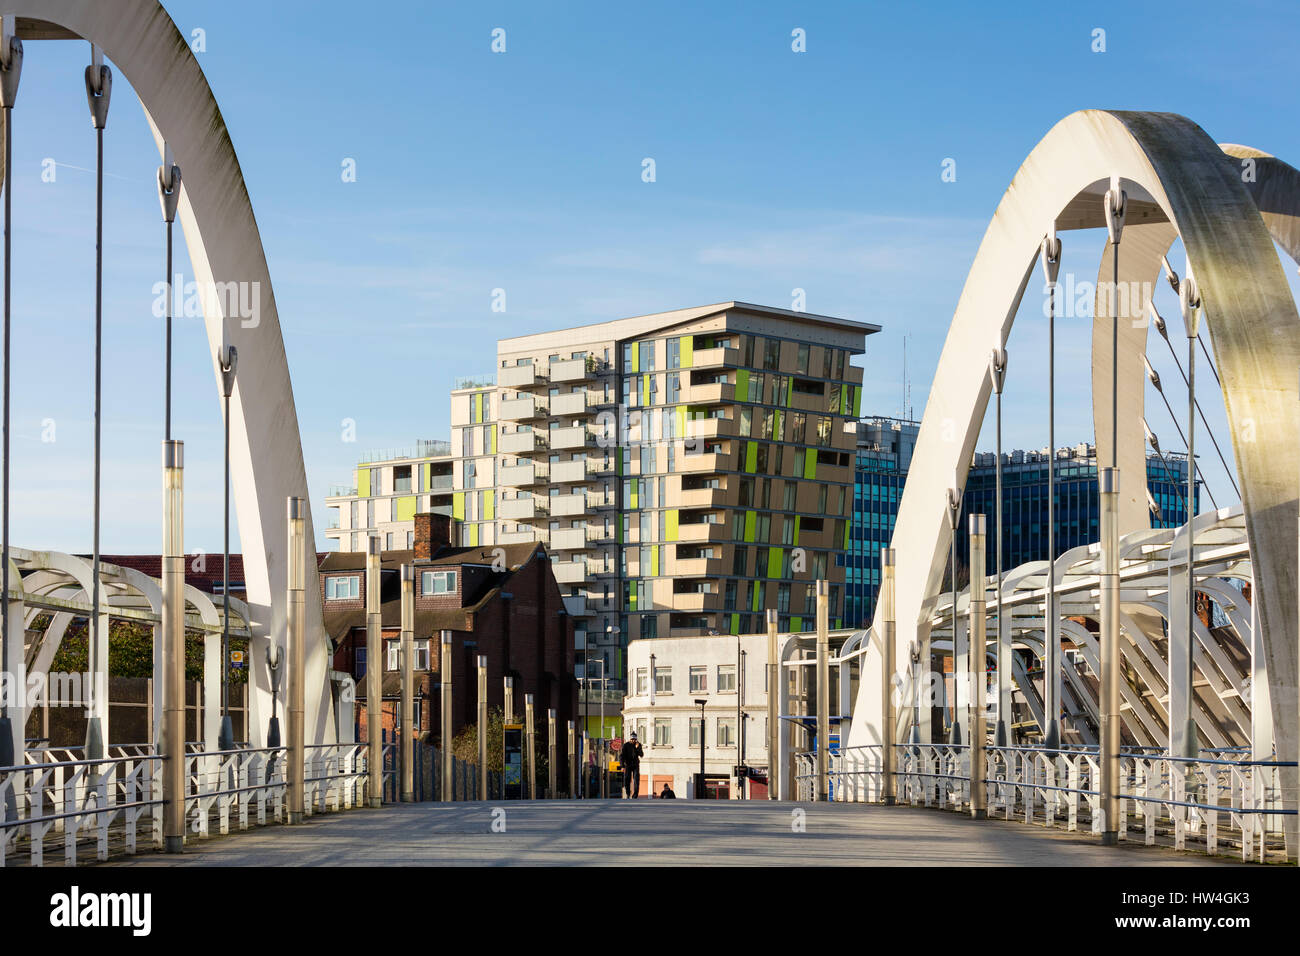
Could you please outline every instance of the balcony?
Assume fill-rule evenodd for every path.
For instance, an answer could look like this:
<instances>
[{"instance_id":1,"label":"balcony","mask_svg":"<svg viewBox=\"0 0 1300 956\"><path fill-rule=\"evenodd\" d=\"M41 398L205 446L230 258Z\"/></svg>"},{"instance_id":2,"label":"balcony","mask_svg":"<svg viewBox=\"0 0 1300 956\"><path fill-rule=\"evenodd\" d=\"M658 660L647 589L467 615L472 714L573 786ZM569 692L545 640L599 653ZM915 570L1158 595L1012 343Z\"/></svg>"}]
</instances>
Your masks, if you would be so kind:
<instances>
[{"instance_id":1,"label":"balcony","mask_svg":"<svg viewBox=\"0 0 1300 956\"><path fill-rule=\"evenodd\" d=\"M605 508L614 507L617 502L613 493L607 495L603 492L595 492L586 494L586 506L589 511Z\"/></svg>"},{"instance_id":2,"label":"balcony","mask_svg":"<svg viewBox=\"0 0 1300 956\"><path fill-rule=\"evenodd\" d=\"M430 479L430 485L427 491L436 493L441 492L446 493L451 491L453 487L453 477L450 475L433 475Z\"/></svg>"},{"instance_id":3,"label":"balcony","mask_svg":"<svg viewBox=\"0 0 1300 956\"><path fill-rule=\"evenodd\" d=\"M544 434L534 431L520 431L501 434L498 441L498 452L507 455L528 455L545 453L547 448L547 442Z\"/></svg>"},{"instance_id":4,"label":"balcony","mask_svg":"<svg viewBox=\"0 0 1300 956\"><path fill-rule=\"evenodd\" d=\"M546 483L548 479L548 462L522 462L516 465L502 466L498 473L499 484L503 486L523 488Z\"/></svg>"},{"instance_id":5,"label":"balcony","mask_svg":"<svg viewBox=\"0 0 1300 956\"><path fill-rule=\"evenodd\" d=\"M576 561L553 561L551 565L555 580L560 584L576 584L585 581L588 576L586 562L578 560Z\"/></svg>"},{"instance_id":6,"label":"balcony","mask_svg":"<svg viewBox=\"0 0 1300 956\"><path fill-rule=\"evenodd\" d=\"M535 387L546 383L546 375L538 371L537 365L530 364L526 365L510 366L500 368L497 375L498 385L503 388L521 389Z\"/></svg>"},{"instance_id":7,"label":"balcony","mask_svg":"<svg viewBox=\"0 0 1300 956\"><path fill-rule=\"evenodd\" d=\"M684 386L682 390L682 401L691 404L728 404L734 402L735 385L730 383L708 383L704 384Z\"/></svg>"},{"instance_id":8,"label":"balcony","mask_svg":"<svg viewBox=\"0 0 1300 956\"><path fill-rule=\"evenodd\" d=\"M685 436L686 440L695 439L708 439L724 437L733 437L737 435L737 425L735 420L731 418L706 418L687 420L685 424Z\"/></svg>"},{"instance_id":9,"label":"balcony","mask_svg":"<svg viewBox=\"0 0 1300 956\"><path fill-rule=\"evenodd\" d=\"M557 551L585 550L588 546L584 528L564 528L551 531L551 549Z\"/></svg>"},{"instance_id":10,"label":"balcony","mask_svg":"<svg viewBox=\"0 0 1300 956\"><path fill-rule=\"evenodd\" d=\"M595 557L590 559L586 562L588 577L610 575L616 573L616 563L612 558L602 557Z\"/></svg>"},{"instance_id":11,"label":"balcony","mask_svg":"<svg viewBox=\"0 0 1300 956\"><path fill-rule=\"evenodd\" d=\"M556 517L575 516L585 514L587 510L586 494L580 492L575 494L559 495L552 495L549 499L549 505L551 514Z\"/></svg>"},{"instance_id":12,"label":"balcony","mask_svg":"<svg viewBox=\"0 0 1300 956\"><path fill-rule=\"evenodd\" d=\"M613 456L607 453L599 457L591 457L586 460L586 466L587 474L592 476L613 474L615 467L615 461Z\"/></svg>"},{"instance_id":13,"label":"balcony","mask_svg":"<svg viewBox=\"0 0 1300 956\"><path fill-rule=\"evenodd\" d=\"M729 467L731 457L729 453L717 452L713 453L692 455L683 455L677 459L677 467L679 472L696 474L721 472Z\"/></svg>"},{"instance_id":14,"label":"balcony","mask_svg":"<svg viewBox=\"0 0 1300 956\"><path fill-rule=\"evenodd\" d=\"M724 566L722 558L688 558L686 559L676 559L674 566L674 575L678 577L718 577L724 574Z\"/></svg>"},{"instance_id":15,"label":"balcony","mask_svg":"<svg viewBox=\"0 0 1300 956\"><path fill-rule=\"evenodd\" d=\"M722 542L728 540L727 529L723 523L698 523L696 524L683 524L679 526L678 541L703 543L708 542Z\"/></svg>"},{"instance_id":16,"label":"balcony","mask_svg":"<svg viewBox=\"0 0 1300 956\"><path fill-rule=\"evenodd\" d=\"M721 606L721 596L717 593L695 592L675 592L672 596L672 610L686 612L695 611L718 610Z\"/></svg>"},{"instance_id":17,"label":"balcony","mask_svg":"<svg viewBox=\"0 0 1300 956\"><path fill-rule=\"evenodd\" d=\"M551 468L552 482L557 483L582 483L586 481L588 472L584 460L579 459L563 462L553 463Z\"/></svg>"},{"instance_id":18,"label":"balcony","mask_svg":"<svg viewBox=\"0 0 1300 956\"><path fill-rule=\"evenodd\" d=\"M607 527L603 522L597 523L589 524L585 530L586 541L591 544L610 542L614 541L614 533L612 524Z\"/></svg>"},{"instance_id":19,"label":"balcony","mask_svg":"<svg viewBox=\"0 0 1300 956\"><path fill-rule=\"evenodd\" d=\"M589 408L587 391L585 389L575 392L550 396L550 415L555 416L574 416L586 414Z\"/></svg>"},{"instance_id":20,"label":"balcony","mask_svg":"<svg viewBox=\"0 0 1300 956\"><path fill-rule=\"evenodd\" d=\"M571 382L584 380L591 376L588 366L588 361L585 356L577 359L554 361L550 362L550 377L552 382Z\"/></svg>"},{"instance_id":21,"label":"balcony","mask_svg":"<svg viewBox=\"0 0 1300 956\"><path fill-rule=\"evenodd\" d=\"M699 369L704 368L712 368L733 367L739 364L739 349L715 347L716 348L694 350L690 367Z\"/></svg>"},{"instance_id":22,"label":"balcony","mask_svg":"<svg viewBox=\"0 0 1300 956\"><path fill-rule=\"evenodd\" d=\"M502 532L497 535L497 543L502 545L509 544L529 543L539 540L537 532L530 530L528 531Z\"/></svg>"},{"instance_id":23,"label":"balcony","mask_svg":"<svg viewBox=\"0 0 1300 956\"><path fill-rule=\"evenodd\" d=\"M525 520L532 520L546 516L547 510L544 499L532 497L524 498L506 498L499 501L497 505L497 518L514 521Z\"/></svg>"},{"instance_id":24,"label":"balcony","mask_svg":"<svg viewBox=\"0 0 1300 956\"><path fill-rule=\"evenodd\" d=\"M590 440L589 434L585 423L574 426L550 429L549 434L550 445L554 449L578 449L585 448Z\"/></svg>"},{"instance_id":25,"label":"balcony","mask_svg":"<svg viewBox=\"0 0 1300 956\"><path fill-rule=\"evenodd\" d=\"M511 421L527 421L547 416L547 403L536 396L527 395L516 398L503 400L500 404L500 419Z\"/></svg>"},{"instance_id":26,"label":"balcony","mask_svg":"<svg viewBox=\"0 0 1300 956\"><path fill-rule=\"evenodd\" d=\"M683 509L724 507L726 503L727 492L726 488L696 488L680 490L677 499L677 507Z\"/></svg>"},{"instance_id":27,"label":"balcony","mask_svg":"<svg viewBox=\"0 0 1300 956\"><path fill-rule=\"evenodd\" d=\"M565 596L563 600L566 612L572 617L578 617L588 615L586 595L580 595L578 596Z\"/></svg>"}]
</instances>

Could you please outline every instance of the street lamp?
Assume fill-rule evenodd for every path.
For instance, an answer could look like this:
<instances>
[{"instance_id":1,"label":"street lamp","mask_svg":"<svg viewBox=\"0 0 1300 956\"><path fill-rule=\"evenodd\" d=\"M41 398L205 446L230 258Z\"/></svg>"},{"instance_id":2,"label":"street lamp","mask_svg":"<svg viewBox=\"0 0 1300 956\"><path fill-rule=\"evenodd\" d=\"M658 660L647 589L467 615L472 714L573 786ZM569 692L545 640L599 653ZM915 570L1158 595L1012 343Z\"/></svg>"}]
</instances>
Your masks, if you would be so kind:
<instances>
[{"instance_id":1,"label":"street lamp","mask_svg":"<svg viewBox=\"0 0 1300 956\"><path fill-rule=\"evenodd\" d=\"M705 707L707 703L707 699L695 699L694 703L701 708L700 727L700 769L696 786L696 799L703 799L705 788L704 780L705 776Z\"/></svg>"}]
</instances>

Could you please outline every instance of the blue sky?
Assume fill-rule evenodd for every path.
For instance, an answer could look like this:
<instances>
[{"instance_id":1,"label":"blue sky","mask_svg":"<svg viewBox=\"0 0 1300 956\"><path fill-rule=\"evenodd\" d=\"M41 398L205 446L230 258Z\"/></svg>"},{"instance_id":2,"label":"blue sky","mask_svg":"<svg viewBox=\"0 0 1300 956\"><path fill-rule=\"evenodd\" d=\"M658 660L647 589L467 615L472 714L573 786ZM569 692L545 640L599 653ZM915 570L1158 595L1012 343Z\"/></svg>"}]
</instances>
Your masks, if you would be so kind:
<instances>
[{"instance_id":1,"label":"blue sky","mask_svg":"<svg viewBox=\"0 0 1300 956\"><path fill-rule=\"evenodd\" d=\"M734 298L787 307L794 288L805 289L809 310L882 324L865 357L864 413L902 412L904 335L915 413L920 416L949 320L987 221L1021 161L1056 120L1081 107L1156 109L1187 114L1219 141L1245 143L1300 162L1295 124L1282 93L1297 50L1294 8L1284 3L1088 4L974 4L740 3L623 5L586 3L388 3L380 15L352 3L165 2L183 34L201 28L207 49L197 55L220 104L249 186L269 264L293 378L317 528L323 528L327 485L347 481L361 451L447 437L451 379L491 370L498 337ZM24 546L86 551L90 545L94 145L82 88L86 44L29 43L15 125L13 542ZM105 552L159 549L162 325L149 312L162 263L154 148L138 104L119 76L106 138ZM187 539L191 548L220 548L221 424L201 324L189 319L177 327L175 434L187 442ZM1087 322L1060 327L1059 441L1090 440ZM1043 391L1043 323L1021 322L1011 340L1007 403L1033 409ZM1067 268L1094 279L1100 236L1066 234ZM1007 447L1039 447L1046 439L1038 412L1007 415ZM1178 447L1174 427L1148 403L1148 415L1166 447ZM1233 497L1219 466L1205 462L1220 503ZM1226 445L1221 398L1210 395L1206 410ZM507 313L490 311L494 288L506 289ZM491 52L492 29L506 30L506 53ZM791 52L793 29L806 30L807 53ZM956 160L957 182L941 182L943 159ZM1156 364L1167 382L1179 376L1158 349ZM643 158L656 160L656 182L641 181ZM1091 52L1093 29L1106 30L1106 52ZM356 420L356 443L343 442L343 419ZM56 182L41 181L44 159L56 160ZM344 160L356 160L356 183L341 179Z\"/></svg>"}]
</instances>

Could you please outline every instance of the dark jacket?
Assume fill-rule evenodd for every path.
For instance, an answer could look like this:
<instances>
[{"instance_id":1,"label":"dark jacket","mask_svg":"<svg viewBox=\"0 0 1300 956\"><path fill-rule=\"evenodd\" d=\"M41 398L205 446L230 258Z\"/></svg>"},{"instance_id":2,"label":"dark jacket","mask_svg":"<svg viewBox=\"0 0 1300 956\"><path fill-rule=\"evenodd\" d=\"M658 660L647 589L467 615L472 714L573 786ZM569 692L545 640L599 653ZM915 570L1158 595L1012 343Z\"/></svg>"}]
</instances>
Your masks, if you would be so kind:
<instances>
[{"instance_id":1,"label":"dark jacket","mask_svg":"<svg viewBox=\"0 0 1300 956\"><path fill-rule=\"evenodd\" d=\"M665 787L658 796L662 799L676 799L676 793L667 787Z\"/></svg>"},{"instance_id":2,"label":"dark jacket","mask_svg":"<svg viewBox=\"0 0 1300 956\"><path fill-rule=\"evenodd\" d=\"M644 754L643 749L639 741L629 739L623 745L620 752L620 763L625 767L639 767L639 760Z\"/></svg>"}]
</instances>

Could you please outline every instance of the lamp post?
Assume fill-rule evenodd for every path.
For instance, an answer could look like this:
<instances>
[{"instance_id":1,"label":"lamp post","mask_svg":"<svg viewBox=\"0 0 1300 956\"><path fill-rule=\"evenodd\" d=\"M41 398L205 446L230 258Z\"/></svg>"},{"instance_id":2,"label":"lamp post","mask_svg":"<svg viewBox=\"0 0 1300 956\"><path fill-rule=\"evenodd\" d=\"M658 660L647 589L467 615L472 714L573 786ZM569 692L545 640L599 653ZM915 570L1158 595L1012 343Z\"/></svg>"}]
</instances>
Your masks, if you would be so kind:
<instances>
[{"instance_id":1,"label":"lamp post","mask_svg":"<svg viewBox=\"0 0 1300 956\"><path fill-rule=\"evenodd\" d=\"M221 685L222 715L218 737L218 749L225 752L234 748L233 726L229 706L230 633L230 448L230 402L235 382L237 351L234 346L227 343L223 346L219 357L224 405L224 538L223 565L223 619L221 654ZM223 322L223 335L226 330Z\"/></svg>"},{"instance_id":2,"label":"lamp post","mask_svg":"<svg viewBox=\"0 0 1300 956\"><path fill-rule=\"evenodd\" d=\"M778 613L776 609L768 609L766 613L768 661L767 665L768 683L768 787L769 799L776 799L779 794L778 783L780 706L782 685L780 678L780 666L777 659L778 651Z\"/></svg>"},{"instance_id":3,"label":"lamp post","mask_svg":"<svg viewBox=\"0 0 1300 956\"><path fill-rule=\"evenodd\" d=\"M994 737L998 746L1006 746L1008 742L1009 717L1011 702L1010 662L1010 647L1004 625L1002 598L1003 515L1002 484L1002 397L1006 374L1007 356L1005 349L999 348L993 351L990 361L990 375L996 395L995 538L995 570L997 622L995 636L995 657L997 664L997 720ZM984 659L985 647L980 647L980 661Z\"/></svg>"},{"instance_id":4,"label":"lamp post","mask_svg":"<svg viewBox=\"0 0 1300 956\"><path fill-rule=\"evenodd\" d=\"M706 730L705 715L706 699L695 699L694 703L701 709L700 726L700 768L696 786L695 799L703 799L705 791L705 746Z\"/></svg>"}]
</instances>

